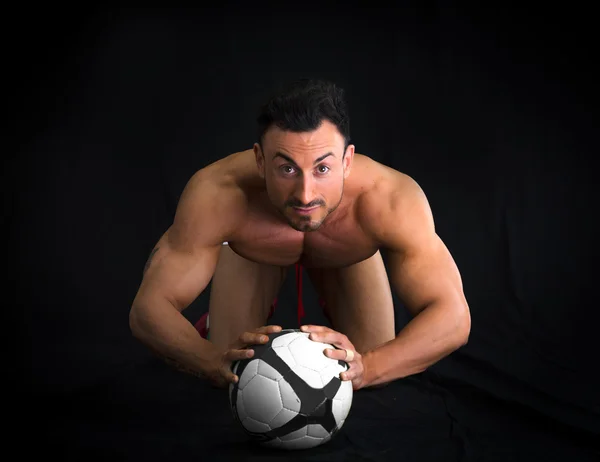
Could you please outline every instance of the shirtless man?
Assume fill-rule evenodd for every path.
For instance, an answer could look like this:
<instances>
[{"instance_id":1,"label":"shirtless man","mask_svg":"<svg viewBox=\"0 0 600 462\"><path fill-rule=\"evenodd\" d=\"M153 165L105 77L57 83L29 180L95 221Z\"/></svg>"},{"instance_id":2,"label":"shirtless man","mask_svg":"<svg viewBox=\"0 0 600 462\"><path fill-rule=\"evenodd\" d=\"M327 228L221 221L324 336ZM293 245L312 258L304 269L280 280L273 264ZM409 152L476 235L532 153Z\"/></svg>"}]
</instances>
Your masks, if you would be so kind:
<instances>
[{"instance_id":1,"label":"shirtless man","mask_svg":"<svg viewBox=\"0 0 600 462\"><path fill-rule=\"evenodd\" d=\"M269 311L290 266L301 263L322 300L332 328L310 325L301 327L313 339L338 346L323 353L332 358L346 360L351 366L340 378L352 381L355 390L387 383L420 372L466 343L470 332L470 312L463 292L460 274L449 251L435 231L433 217L425 195L414 179L358 153L349 141L349 121L342 90L329 82L304 80L291 85L266 103L258 119L259 137L253 149L228 156L194 173L181 195L174 221L157 243L145 267L143 278L129 315L133 336L177 368L210 380L214 385L223 387L238 379L231 371L231 362L252 356L253 351L244 347L267 342L265 334L281 330L281 326L267 325ZM203 338L182 313L210 284L210 338ZM391 289L395 291L413 317L396 336ZM381 255L382 249L388 254L389 280Z\"/></svg>"}]
</instances>

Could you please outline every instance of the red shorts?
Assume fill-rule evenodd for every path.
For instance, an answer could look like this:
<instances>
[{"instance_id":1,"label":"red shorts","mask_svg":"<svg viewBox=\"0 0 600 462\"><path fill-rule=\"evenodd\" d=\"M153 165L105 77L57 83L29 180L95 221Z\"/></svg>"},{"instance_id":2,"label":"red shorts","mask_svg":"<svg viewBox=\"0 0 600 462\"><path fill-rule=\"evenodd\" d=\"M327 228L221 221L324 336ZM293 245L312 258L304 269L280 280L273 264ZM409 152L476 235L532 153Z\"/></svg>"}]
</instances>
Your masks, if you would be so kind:
<instances>
[{"instance_id":1,"label":"red shorts","mask_svg":"<svg viewBox=\"0 0 600 462\"><path fill-rule=\"evenodd\" d=\"M295 270L297 293L297 314L298 326L300 326L305 315L302 296L302 266L299 264L295 264ZM208 334L208 313L205 313L195 324L196 329L199 331L203 338L207 338ZM267 319L270 319L273 315L277 305L277 297L273 302ZM319 299L319 303L322 308L325 308L325 300ZM325 316L331 321L325 311Z\"/></svg>"}]
</instances>

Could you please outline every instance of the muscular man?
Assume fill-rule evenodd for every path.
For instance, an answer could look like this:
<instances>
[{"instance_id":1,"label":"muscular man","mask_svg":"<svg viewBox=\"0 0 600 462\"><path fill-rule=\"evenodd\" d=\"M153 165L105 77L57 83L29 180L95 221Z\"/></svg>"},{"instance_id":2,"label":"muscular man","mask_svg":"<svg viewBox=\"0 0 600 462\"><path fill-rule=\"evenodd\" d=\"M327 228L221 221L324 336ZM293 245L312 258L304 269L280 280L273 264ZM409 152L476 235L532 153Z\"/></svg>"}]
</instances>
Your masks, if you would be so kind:
<instances>
[{"instance_id":1,"label":"muscular man","mask_svg":"<svg viewBox=\"0 0 600 462\"><path fill-rule=\"evenodd\" d=\"M265 334L281 330L281 326L267 325L269 311L290 266L302 263L321 299L333 329L322 326L301 326L312 338L341 348L324 351L327 356L348 361L351 367L340 378L353 381L354 390L387 383L422 371L466 343L470 330L470 315L459 272L449 251L436 233L432 213L421 187L411 178L358 153L350 142L349 121L343 91L331 83L304 79L289 86L266 102L258 118L258 137L253 149L229 155L195 173L182 192L173 223L158 241L146 265L142 281L130 311L130 326L135 337L180 369L206 378L219 387L238 380L231 370L232 361L252 356L253 351L244 347L266 341ZM182 313L210 284L210 338L203 338ZM413 317L396 336L391 289L395 291ZM380 251L388 252L389 280Z\"/></svg>"}]
</instances>

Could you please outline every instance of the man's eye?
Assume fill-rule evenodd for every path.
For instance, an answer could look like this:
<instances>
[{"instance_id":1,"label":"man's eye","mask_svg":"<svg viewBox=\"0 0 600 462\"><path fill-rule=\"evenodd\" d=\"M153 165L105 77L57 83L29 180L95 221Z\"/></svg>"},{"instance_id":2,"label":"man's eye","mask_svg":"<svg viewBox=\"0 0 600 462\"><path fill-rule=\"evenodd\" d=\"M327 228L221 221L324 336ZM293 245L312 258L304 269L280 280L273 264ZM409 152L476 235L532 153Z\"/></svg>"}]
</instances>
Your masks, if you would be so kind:
<instances>
[{"instance_id":1,"label":"man's eye","mask_svg":"<svg viewBox=\"0 0 600 462\"><path fill-rule=\"evenodd\" d=\"M324 165L321 165L317 167L318 172L322 174L327 173L329 171L329 167L328 167Z\"/></svg>"},{"instance_id":2,"label":"man's eye","mask_svg":"<svg viewBox=\"0 0 600 462\"><path fill-rule=\"evenodd\" d=\"M290 174L294 173L295 170L294 167L287 165L281 167L282 171L286 174Z\"/></svg>"}]
</instances>

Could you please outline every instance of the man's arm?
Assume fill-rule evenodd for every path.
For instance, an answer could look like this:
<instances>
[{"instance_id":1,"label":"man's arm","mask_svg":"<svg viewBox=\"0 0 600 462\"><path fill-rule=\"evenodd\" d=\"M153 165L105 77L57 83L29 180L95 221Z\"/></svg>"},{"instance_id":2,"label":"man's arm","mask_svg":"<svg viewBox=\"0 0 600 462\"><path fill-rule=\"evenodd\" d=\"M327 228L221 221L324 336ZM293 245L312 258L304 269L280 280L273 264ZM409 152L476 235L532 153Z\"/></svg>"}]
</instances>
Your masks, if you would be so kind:
<instances>
[{"instance_id":1,"label":"man's arm","mask_svg":"<svg viewBox=\"0 0 600 462\"><path fill-rule=\"evenodd\" d=\"M227 239L243 214L240 205L241 199L235 189L224 189L202 172L197 174L188 182L179 202L173 224L156 244L145 266L142 281L130 311L130 325L133 335L153 352L177 369L202 377L213 374L212 368L220 354L212 343L202 338L182 313L205 289L213 276L222 244Z\"/></svg>"},{"instance_id":2,"label":"man's arm","mask_svg":"<svg viewBox=\"0 0 600 462\"><path fill-rule=\"evenodd\" d=\"M404 175L399 179L401 186L390 193L390 200L379 212L371 228L383 247L389 250L389 272L391 285L413 317L393 340L364 354L363 359L365 370L365 386L373 386L385 383L423 371L467 342L470 330L470 316L468 304L464 295L460 273L450 253L436 232L430 207L422 190L411 178Z\"/></svg>"}]
</instances>

